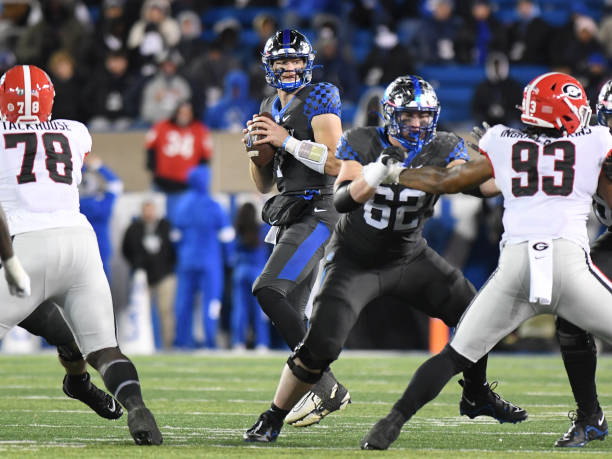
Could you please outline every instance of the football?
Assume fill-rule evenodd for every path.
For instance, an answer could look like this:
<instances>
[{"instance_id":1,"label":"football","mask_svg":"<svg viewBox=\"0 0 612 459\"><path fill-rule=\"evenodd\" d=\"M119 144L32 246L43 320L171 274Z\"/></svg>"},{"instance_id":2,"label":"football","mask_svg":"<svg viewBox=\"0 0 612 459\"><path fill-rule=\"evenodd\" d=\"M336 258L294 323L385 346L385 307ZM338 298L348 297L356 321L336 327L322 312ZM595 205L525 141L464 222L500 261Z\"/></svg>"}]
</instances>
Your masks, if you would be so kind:
<instances>
[{"instance_id":1,"label":"football","mask_svg":"<svg viewBox=\"0 0 612 459\"><path fill-rule=\"evenodd\" d=\"M247 153L249 157L258 167L262 167L270 163L274 157L276 149L269 143L258 145L252 145L260 137L257 135L252 135L248 131L245 136L245 144ZM259 113L259 116L264 116L274 120L273 116L267 112Z\"/></svg>"}]
</instances>

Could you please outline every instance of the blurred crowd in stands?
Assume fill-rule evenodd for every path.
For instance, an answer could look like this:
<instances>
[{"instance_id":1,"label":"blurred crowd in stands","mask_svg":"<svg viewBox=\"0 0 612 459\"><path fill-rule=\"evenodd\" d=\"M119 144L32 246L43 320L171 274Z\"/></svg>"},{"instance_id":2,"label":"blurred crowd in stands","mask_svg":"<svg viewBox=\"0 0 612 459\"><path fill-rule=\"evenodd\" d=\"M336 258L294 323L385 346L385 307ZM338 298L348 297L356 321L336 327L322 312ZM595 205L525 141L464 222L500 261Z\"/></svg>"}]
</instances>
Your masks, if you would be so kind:
<instances>
[{"instance_id":1,"label":"blurred crowd in stands","mask_svg":"<svg viewBox=\"0 0 612 459\"><path fill-rule=\"evenodd\" d=\"M180 100L191 99L195 115L213 129L240 131L263 97L271 93L261 69L260 53L267 38L279 27L298 27L312 42L317 51L314 81L327 80L340 87L343 104L343 122L352 124L361 99L372 88L387 86L397 75L413 73L432 65L460 71L462 66L484 68L493 53L502 63L495 73L487 72L485 87L475 94L474 90L479 81L470 80L471 95L478 94L469 117L484 118L488 109L481 106L487 95L500 99L490 116L498 119L503 109L512 122L514 110L506 110L498 89L510 65L533 65L561 69L581 79L593 101L600 83L610 76L612 53L612 1L608 0L289 0L44 0L6 0L0 7L0 71L16 63L33 63L49 71L57 89L55 116L85 121L92 130L116 130L145 127L170 116ZM441 96L443 121L445 99ZM484 80L484 72L475 75Z\"/></svg>"},{"instance_id":2,"label":"blurred crowd in stands","mask_svg":"<svg viewBox=\"0 0 612 459\"><path fill-rule=\"evenodd\" d=\"M260 53L267 38L278 28L296 27L310 39L316 51L314 81L329 81L341 89L343 125L380 125L380 98L384 87L399 75L420 73L434 85L442 104L440 128L457 123L518 124L518 104L525 80L547 68L570 73L582 81L593 104L601 85L612 76L612 0L208 0L7 0L0 3L0 73L18 63L39 65L50 74L56 89L54 117L84 121L93 132L138 129L148 132L143 142L154 190L165 194L166 209L158 208L152 200L144 200L141 211L123 233L121 248L111 248L108 230L113 206L122 189L121 179L95 156L88 159L81 192L81 207L96 229L107 275L111 277L109 260L113 252L121 252L133 271L144 269L159 322L158 347L216 347L219 324L230 331L226 346L266 348L274 344L274 331L249 290L269 254L256 204L248 202L228 213L209 193L210 173L208 163L215 153L209 130L240 132L263 98L275 92L265 82ZM501 201L461 197L443 197L424 232L429 244L463 270L476 287L480 287L495 266L501 225ZM198 303L204 335L203 342L193 333L193 306ZM382 346L397 347L391 330ZM372 321L366 311L361 322ZM513 74L512 68L527 71Z\"/></svg>"}]
</instances>

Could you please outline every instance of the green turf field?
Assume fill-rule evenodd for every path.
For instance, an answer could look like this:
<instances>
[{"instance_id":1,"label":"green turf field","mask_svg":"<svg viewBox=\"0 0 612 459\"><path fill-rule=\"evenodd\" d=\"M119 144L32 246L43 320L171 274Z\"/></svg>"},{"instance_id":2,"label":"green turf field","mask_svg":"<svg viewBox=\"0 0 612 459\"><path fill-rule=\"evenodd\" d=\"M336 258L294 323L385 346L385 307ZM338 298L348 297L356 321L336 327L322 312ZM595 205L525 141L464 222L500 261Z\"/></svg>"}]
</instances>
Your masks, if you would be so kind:
<instances>
[{"instance_id":1,"label":"green turf field","mask_svg":"<svg viewBox=\"0 0 612 459\"><path fill-rule=\"evenodd\" d=\"M241 435L269 405L286 354L169 354L134 358L140 374L145 399L156 416L164 437L162 447L138 447L133 444L126 425L126 415L117 421L107 421L98 417L79 402L66 398L61 390L62 371L53 353L37 356L0 356L0 457L169 457L421 457L547 457L551 455L581 454L590 457L612 457L612 439L594 442L579 451L554 450L553 443L569 426L567 412L574 406L560 356L515 356L493 355L489 364L489 379L501 381L497 392L529 411L529 420L518 425L500 424L487 417L472 421L458 414L460 388L455 377L436 400L418 413L404 428L400 437L387 452L360 451L359 441L373 423L385 414L402 391L415 368L426 356L421 354L345 353L334 366L335 373L351 391L353 402L345 411L331 415L319 425L303 429L286 426L275 445L243 444ZM612 405L612 357L601 357L598 370L598 389L604 410ZM99 385L100 378L95 373L94 380Z\"/></svg>"}]
</instances>

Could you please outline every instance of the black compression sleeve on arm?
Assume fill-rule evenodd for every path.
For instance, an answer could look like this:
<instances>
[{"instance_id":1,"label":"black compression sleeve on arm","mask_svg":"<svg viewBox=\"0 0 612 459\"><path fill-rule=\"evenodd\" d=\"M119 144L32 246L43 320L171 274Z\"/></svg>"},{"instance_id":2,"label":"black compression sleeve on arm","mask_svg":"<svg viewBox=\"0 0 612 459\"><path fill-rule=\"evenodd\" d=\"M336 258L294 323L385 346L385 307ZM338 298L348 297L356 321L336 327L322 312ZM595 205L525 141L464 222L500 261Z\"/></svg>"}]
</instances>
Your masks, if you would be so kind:
<instances>
[{"instance_id":1,"label":"black compression sleeve on arm","mask_svg":"<svg viewBox=\"0 0 612 459\"><path fill-rule=\"evenodd\" d=\"M466 190L461 193L468 195L469 195L480 198L485 198L485 196L482 192L479 185L477 187L467 190Z\"/></svg>"},{"instance_id":2,"label":"black compression sleeve on arm","mask_svg":"<svg viewBox=\"0 0 612 459\"><path fill-rule=\"evenodd\" d=\"M350 194L350 185L353 181L348 180L341 182L335 191L334 196L334 205L337 211L341 213L347 213L358 208L361 204L355 201Z\"/></svg>"}]
</instances>

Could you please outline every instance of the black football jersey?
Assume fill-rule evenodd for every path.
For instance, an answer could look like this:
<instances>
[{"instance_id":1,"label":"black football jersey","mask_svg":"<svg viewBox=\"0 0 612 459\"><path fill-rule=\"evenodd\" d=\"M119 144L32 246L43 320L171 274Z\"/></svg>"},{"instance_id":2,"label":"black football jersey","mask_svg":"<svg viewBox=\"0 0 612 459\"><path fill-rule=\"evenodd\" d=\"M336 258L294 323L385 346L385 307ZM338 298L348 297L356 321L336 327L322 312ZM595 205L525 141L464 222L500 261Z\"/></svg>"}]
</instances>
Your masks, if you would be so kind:
<instances>
[{"instance_id":1,"label":"black football jersey","mask_svg":"<svg viewBox=\"0 0 612 459\"><path fill-rule=\"evenodd\" d=\"M612 211L603 198L602 198L596 194L593 197L592 205L593 211L596 216L602 225L604 225L612 230ZM610 131L612 135L612 128Z\"/></svg>"},{"instance_id":2,"label":"black football jersey","mask_svg":"<svg viewBox=\"0 0 612 459\"><path fill-rule=\"evenodd\" d=\"M433 207L439 196L398 185L379 185L375 195L357 209L342 215L336 228L336 242L365 263L370 264L384 263L399 258L411 258L418 255L427 244L421 234L424 223L433 213ZM346 131L340 141L335 155L342 160L355 160L364 165L376 161L383 149L390 145L385 129L373 127L358 127ZM410 153L404 164L408 167L414 168L428 165L444 167L454 159L470 160L463 139L452 133L439 131L433 141L424 147L420 153Z\"/></svg>"},{"instance_id":3,"label":"black football jersey","mask_svg":"<svg viewBox=\"0 0 612 459\"><path fill-rule=\"evenodd\" d=\"M311 125L311 121L314 116L329 113L341 115L341 103L338 88L329 83L321 82L303 87L285 107L281 107L279 96L271 96L263 101L260 108L260 112L268 112L272 114L276 122L285 128L290 134L299 140L309 140L314 141L314 135ZM325 174L321 174L309 168L279 147L275 155L274 162L274 176L279 192L284 193L302 192L306 190L319 190L324 189L331 192L335 178Z\"/></svg>"}]
</instances>

